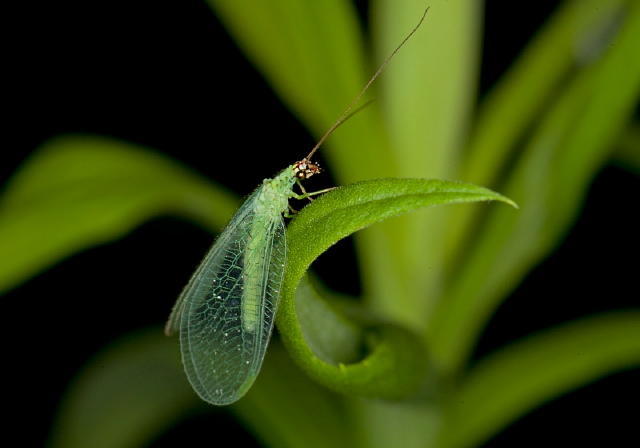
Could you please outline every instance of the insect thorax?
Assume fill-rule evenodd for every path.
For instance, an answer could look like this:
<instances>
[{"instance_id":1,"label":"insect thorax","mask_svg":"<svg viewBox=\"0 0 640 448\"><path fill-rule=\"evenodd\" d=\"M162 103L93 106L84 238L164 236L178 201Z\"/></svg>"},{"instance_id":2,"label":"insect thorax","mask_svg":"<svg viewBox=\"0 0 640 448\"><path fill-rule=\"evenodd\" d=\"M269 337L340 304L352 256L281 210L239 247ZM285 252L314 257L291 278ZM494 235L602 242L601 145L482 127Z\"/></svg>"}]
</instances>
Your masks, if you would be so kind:
<instances>
[{"instance_id":1,"label":"insect thorax","mask_svg":"<svg viewBox=\"0 0 640 448\"><path fill-rule=\"evenodd\" d=\"M294 170L295 164L288 167L273 178L264 180L262 185L260 194L258 198L259 207L263 207L267 213L284 213L288 208L288 199L293 196L293 187L296 181Z\"/></svg>"}]
</instances>

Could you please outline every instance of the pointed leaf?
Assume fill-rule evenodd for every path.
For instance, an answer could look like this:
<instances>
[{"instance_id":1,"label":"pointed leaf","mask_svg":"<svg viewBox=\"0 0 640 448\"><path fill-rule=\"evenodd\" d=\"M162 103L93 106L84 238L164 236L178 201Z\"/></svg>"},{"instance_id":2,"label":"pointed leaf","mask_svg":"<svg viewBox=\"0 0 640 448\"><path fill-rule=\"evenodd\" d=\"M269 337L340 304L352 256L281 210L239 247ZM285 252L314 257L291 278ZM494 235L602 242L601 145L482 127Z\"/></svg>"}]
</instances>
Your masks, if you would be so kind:
<instances>
[{"instance_id":1,"label":"pointed leaf","mask_svg":"<svg viewBox=\"0 0 640 448\"><path fill-rule=\"evenodd\" d=\"M402 397L416 390L422 382L427 370L427 361L422 342L406 329L386 323L364 325L369 332L370 354L358 363L332 365L325 362L312 352L304 337L297 318L293 298L295 290L302 276L314 259L340 239L358 230L392 216L397 216L421 208L435 205L479 201L497 200L514 205L509 199L487 189L468 184L435 180L409 179L378 179L335 189L308 205L291 223L288 229L288 259L278 323L284 341L298 363L309 375L329 387L339 391L382 397Z\"/></svg>"}]
</instances>

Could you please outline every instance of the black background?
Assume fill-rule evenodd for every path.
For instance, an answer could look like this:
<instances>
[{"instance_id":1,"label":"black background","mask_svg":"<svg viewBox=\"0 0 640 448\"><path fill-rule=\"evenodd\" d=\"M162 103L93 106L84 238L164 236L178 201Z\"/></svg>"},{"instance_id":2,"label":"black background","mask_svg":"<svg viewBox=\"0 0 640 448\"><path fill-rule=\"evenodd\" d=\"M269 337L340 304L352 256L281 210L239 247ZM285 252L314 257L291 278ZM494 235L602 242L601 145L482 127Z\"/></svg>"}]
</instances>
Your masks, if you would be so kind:
<instances>
[{"instance_id":1,"label":"black background","mask_svg":"<svg viewBox=\"0 0 640 448\"><path fill-rule=\"evenodd\" d=\"M241 194L249 193L266 174L274 173L314 145L313 139L275 98L262 79L242 57L204 3L193 1L29 2L5 13L6 29L3 96L4 140L0 154L0 178L2 182L43 140L62 133L79 132L103 134L152 147L217 180ZM190 273L211 241L211 235L176 217L162 217L149 222L120 241L75 255L4 296L4 369L8 388L5 405L15 422L4 436L11 441L14 429L22 447L43 445L59 399L74 374L96 350L115 338L140 327L162 323ZM593 313L638 306L637 270L638 236L637 197L611 199L615 193L639 191L639 178L610 165L595 178L579 222L555 254L532 272L492 319L477 349L476 357L533 331ZM637 430L639 374L637 370L616 374L559 399L533 412L487 443L486 447L519 446L524 442L556 446L584 444L631 445L640 441ZM553 12L556 2L531 3L487 1L481 87L482 93L496 81L546 17ZM335 270L336 260L350 259L349 244L342 244L345 253L323 256L316 267L332 286L356 294L358 289L354 267ZM184 433L212 444L211 420L201 419L178 426L153 446L184 446ZM246 162L240 175L229 168L228 160ZM224 424L238 442L238 427L225 419ZM140 284L138 278L155 278L159 281ZM366 1L357 3L366 19Z\"/></svg>"}]
</instances>

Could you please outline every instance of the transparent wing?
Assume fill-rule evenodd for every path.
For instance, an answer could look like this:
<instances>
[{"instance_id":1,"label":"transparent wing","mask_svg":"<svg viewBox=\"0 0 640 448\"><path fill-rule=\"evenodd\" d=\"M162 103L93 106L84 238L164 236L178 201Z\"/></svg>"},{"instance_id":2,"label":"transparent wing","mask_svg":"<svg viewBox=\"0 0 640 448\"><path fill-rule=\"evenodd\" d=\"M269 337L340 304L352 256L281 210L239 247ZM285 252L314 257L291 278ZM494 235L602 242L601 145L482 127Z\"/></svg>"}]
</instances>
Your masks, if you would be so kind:
<instances>
[{"instance_id":1,"label":"transparent wing","mask_svg":"<svg viewBox=\"0 0 640 448\"><path fill-rule=\"evenodd\" d=\"M225 232L235 225L236 226L240 223L245 222L253 214L255 202L260 190L258 188L242 205L209 250L193 274L190 280L181 293L172 310L164 330L166 335L170 336L179 331L181 326L181 319L187 297L190 297L192 288L196 285L196 280L202 277L202 273L211 262L212 257L216 255L216 248L219 242L223 239Z\"/></svg>"},{"instance_id":2,"label":"transparent wing","mask_svg":"<svg viewBox=\"0 0 640 448\"><path fill-rule=\"evenodd\" d=\"M214 244L180 296L168 324L172 328L179 327L183 363L189 380L196 391L205 401L218 405L225 405L237 400L249 389L260 369L271 333L284 272L286 246L284 225L280 212L266 216L255 213L255 202L258 191L246 201Z\"/></svg>"}]
</instances>

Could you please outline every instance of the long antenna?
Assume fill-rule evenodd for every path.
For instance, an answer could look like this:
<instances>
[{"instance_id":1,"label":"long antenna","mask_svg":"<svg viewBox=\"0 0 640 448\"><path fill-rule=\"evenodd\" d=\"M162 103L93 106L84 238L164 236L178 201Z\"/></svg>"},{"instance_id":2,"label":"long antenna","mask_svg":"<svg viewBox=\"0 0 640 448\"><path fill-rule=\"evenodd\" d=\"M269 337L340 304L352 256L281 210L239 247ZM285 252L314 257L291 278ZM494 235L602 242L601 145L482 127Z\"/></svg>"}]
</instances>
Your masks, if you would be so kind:
<instances>
[{"instance_id":1,"label":"long antenna","mask_svg":"<svg viewBox=\"0 0 640 448\"><path fill-rule=\"evenodd\" d=\"M329 136L344 120L347 115L365 92L384 69L388 63L398 51L417 30L421 25L429 9L427 6L419 22L415 27L399 45L395 49L380 67L362 90L344 112L326 133L318 142L309 154L304 160L309 161L311 157Z\"/></svg>"}]
</instances>

